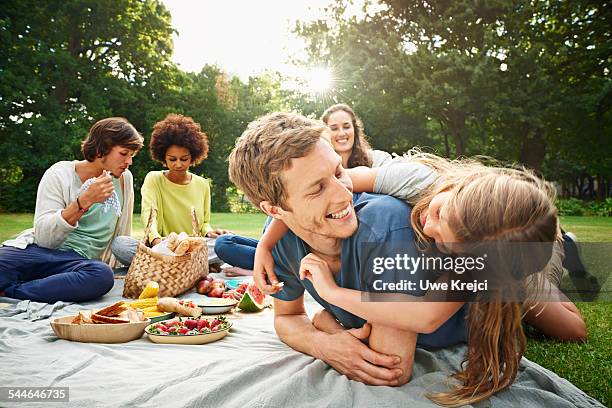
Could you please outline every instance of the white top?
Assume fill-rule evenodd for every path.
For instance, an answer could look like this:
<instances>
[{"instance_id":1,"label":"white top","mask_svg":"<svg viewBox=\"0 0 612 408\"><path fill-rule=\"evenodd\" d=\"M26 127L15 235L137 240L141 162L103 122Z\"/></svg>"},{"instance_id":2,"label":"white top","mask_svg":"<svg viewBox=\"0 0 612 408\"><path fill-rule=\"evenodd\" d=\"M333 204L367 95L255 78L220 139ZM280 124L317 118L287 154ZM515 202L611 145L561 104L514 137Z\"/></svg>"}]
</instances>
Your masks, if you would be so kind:
<instances>
[{"instance_id":1,"label":"white top","mask_svg":"<svg viewBox=\"0 0 612 408\"><path fill-rule=\"evenodd\" d=\"M437 179L437 173L430 167L424 164L416 162L407 162L398 157L389 164L381 167L378 172L374 185L373 192L376 193L389 195L413 204L413 200L417 194L430 186Z\"/></svg>"},{"instance_id":2,"label":"white top","mask_svg":"<svg viewBox=\"0 0 612 408\"><path fill-rule=\"evenodd\" d=\"M391 163L393 159L392 155L385 151L372 149L368 151L368 155L372 162L372 167L380 167Z\"/></svg>"}]
</instances>

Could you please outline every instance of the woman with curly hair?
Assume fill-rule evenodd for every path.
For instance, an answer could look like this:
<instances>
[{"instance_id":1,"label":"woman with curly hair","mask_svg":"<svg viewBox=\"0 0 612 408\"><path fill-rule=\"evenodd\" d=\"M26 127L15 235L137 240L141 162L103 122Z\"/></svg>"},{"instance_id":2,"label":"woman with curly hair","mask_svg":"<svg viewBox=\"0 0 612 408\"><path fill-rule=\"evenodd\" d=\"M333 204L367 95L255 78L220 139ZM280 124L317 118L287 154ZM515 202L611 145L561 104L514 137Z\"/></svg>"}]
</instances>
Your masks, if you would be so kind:
<instances>
[{"instance_id":1,"label":"woman with curly hair","mask_svg":"<svg viewBox=\"0 0 612 408\"><path fill-rule=\"evenodd\" d=\"M194 207L202 236L214 238L230 232L222 229L215 229L210 225L211 203L210 186L208 180L189 171L190 167L200 164L208 155L208 138L199 125L192 118L178 114L169 114L165 119L155 124L149 146L151 157L162 164L168 170L151 171L146 176L141 189L142 197L141 219L145 226L148 222L150 212L154 214L147 242L151 246L158 244L162 238L173 232L192 232L191 208ZM120 254L119 261L125 265L130 264L137 247L137 241L129 237L118 237L113 244L116 253Z\"/></svg>"}]
</instances>

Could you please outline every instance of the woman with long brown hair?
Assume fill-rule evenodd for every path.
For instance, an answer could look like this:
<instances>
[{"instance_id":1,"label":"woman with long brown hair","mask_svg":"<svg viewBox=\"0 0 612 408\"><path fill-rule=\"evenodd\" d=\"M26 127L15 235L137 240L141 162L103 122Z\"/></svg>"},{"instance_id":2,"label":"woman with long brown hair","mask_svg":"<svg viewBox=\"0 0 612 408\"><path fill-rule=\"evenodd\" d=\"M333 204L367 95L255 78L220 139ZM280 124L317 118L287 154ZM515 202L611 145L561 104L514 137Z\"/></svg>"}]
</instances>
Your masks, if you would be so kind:
<instances>
[{"instance_id":1,"label":"woman with long brown hair","mask_svg":"<svg viewBox=\"0 0 612 408\"><path fill-rule=\"evenodd\" d=\"M330 141L334 149L342 158L343 167L347 169L360 166L373 167L377 167L389 163L392 158L390 154L384 151L372 149L366 137L363 124L361 120L355 113L351 107L345 104L338 104L328 107L321 116L321 120L326 124L330 131Z\"/></svg>"}]
</instances>

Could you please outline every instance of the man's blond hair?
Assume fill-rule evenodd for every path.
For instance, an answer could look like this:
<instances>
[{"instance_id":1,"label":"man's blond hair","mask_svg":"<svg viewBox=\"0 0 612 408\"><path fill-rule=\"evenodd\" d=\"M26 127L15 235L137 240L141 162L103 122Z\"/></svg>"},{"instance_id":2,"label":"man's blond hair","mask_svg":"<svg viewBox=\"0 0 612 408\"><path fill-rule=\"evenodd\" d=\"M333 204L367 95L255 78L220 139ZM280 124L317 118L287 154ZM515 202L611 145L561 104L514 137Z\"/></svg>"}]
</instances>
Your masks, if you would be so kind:
<instances>
[{"instance_id":1,"label":"man's blond hair","mask_svg":"<svg viewBox=\"0 0 612 408\"><path fill-rule=\"evenodd\" d=\"M323 122L292 113L277 112L270 114L250 123L247 128L237 140L234 148L229 157L229 178L239 189L243 191L251 202L258 207L262 201L267 201L274 205L287 209L286 203L287 197L285 182L282 177L282 172L288 170L291 165L291 159L304 157L312 151L326 128Z\"/></svg>"}]
</instances>

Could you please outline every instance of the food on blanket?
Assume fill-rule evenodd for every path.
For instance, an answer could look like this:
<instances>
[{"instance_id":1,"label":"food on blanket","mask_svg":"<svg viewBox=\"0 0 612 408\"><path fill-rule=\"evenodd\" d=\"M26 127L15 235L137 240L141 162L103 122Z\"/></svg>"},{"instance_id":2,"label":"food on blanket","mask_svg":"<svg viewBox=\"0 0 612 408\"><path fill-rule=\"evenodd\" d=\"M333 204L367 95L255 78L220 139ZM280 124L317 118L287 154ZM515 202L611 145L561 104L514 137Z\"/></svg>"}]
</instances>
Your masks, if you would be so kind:
<instances>
[{"instance_id":1,"label":"food on blanket","mask_svg":"<svg viewBox=\"0 0 612 408\"><path fill-rule=\"evenodd\" d=\"M167 244L166 245L169 250L173 251L175 250L177 245L178 245L178 234L174 233L176 232L171 232L168 236L166 240L167 240Z\"/></svg>"},{"instance_id":2,"label":"food on blanket","mask_svg":"<svg viewBox=\"0 0 612 408\"><path fill-rule=\"evenodd\" d=\"M243 312L257 312L261 310L265 307L265 296L257 287L254 283L250 283L247 287L245 292L238 306Z\"/></svg>"},{"instance_id":3,"label":"food on blanket","mask_svg":"<svg viewBox=\"0 0 612 408\"><path fill-rule=\"evenodd\" d=\"M189 250L190 244L189 240L183 239L178 245L173 252L178 256L186 255L184 254Z\"/></svg>"},{"instance_id":4,"label":"food on blanket","mask_svg":"<svg viewBox=\"0 0 612 408\"><path fill-rule=\"evenodd\" d=\"M239 285L236 290L238 293L243 295L246 291L249 284L248 282L244 282L240 284Z\"/></svg>"},{"instance_id":5,"label":"food on blanket","mask_svg":"<svg viewBox=\"0 0 612 408\"><path fill-rule=\"evenodd\" d=\"M94 313L100 316L106 316L111 317L119 315L119 314L127 309L127 307L125 306L123 301L118 301L118 302L99 310Z\"/></svg>"},{"instance_id":6,"label":"food on blanket","mask_svg":"<svg viewBox=\"0 0 612 408\"><path fill-rule=\"evenodd\" d=\"M180 336L206 334L227 330L232 326L225 316L218 316L213 319L207 319L203 318L199 319L189 319L181 318L169 320L149 326L146 331L150 334L168 336Z\"/></svg>"},{"instance_id":7,"label":"food on blanket","mask_svg":"<svg viewBox=\"0 0 612 408\"><path fill-rule=\"evenodd\" d=\"M78 315L74 317L71 323L79 325L82 324L116 324L136 322L141 322L145 321L145 317L143 311L138 311L130 307L125 306L124 301L119 301L112 305L108 306L96 311L80 311Z\"/></svg>"},{"instance_id":8,"label":"food on blanket","mask_svg":"<svg viewBox=\"0 0 612 408\"><path fill-rule=\"evenodd\" d=\"M143 312L145 318L150 318L160 316L167 313L159 309L157 305L158 297L150 297L152 298L140 299L133 302L125 303L125 307L126 306L139 310Z\"/></svg>"},{"instance_id":9,"label":"food on blanket","mask_svg":"<svg viewBox=\"0 0 612 408\"><path fill-rule=\"evenodd\" d=\"M140 309L145 314L143 315L147 318L160 316L166 313L159 310L157 306L157 305L153 306Z\"/></svg>"},{"instance_id":10,"label":"food on blanket","mask_svg":"<svg viewBox=\"0 0 612 408\"><path fill-rule=\"evenodd\" d=\"M148 307L155 306L157 305L158 299L157 297L151 297L153 298L142 299L132 302L128 302L124 304L125 306L134 308L135 309L143 309Z\"/></svg>"},{"instance_id":11,"label":"food on blanket","mask_svg":"<svg viewBox=\"0 0 612 408\"><path fill-rule=\"evenodd\" d=\"M199 294L208 294L212 287L211 283L212 282L204 278L197 283L196 289Z\"/></svg>"},{"instance_id":12,"label":"food on blanket","mask_svg":"<svg viewBox=\"0 0 612 408\"><path fill-rule=\"evenodd\" d=\"M92 314L92 319L94 323L105 324L114 324L129 323L130 321L116 317L112 317L95 314Z\"/></svg>"},{"instance_id":13,"label":"food on blanket","mask_svg":"<svg viewBox=\"0 0 612 408\"><path fill-rule=\"evenodd\" d=\"M144 299L157 297L157 296L159 289L159 285L158 283L154 281L149 281L141 293L138 299Z\"/></svg>"},{"instance_id":14,"label":"food on blanket","mask_svg":"<svg viewBox=\"0 0 612 408\"><path fill-rule=\"evenodd\" d=\"M226 289L226 285L224 280L222 279L213 279L211 283L211 289L220 288L224 290Z\"/></svg>"},{"instance_id":15,"label":"food on blanket","mask_svg":"<svg viewBox=\"0 0 612 408\"><path fill-rule=\"evenodd\" d=\"M90 311L80 311L78 315L73 319L71 323L74 324L92 324L94 323L91 318L92 312Z\"/></svg>"},{"instance_id":16,"label":"food on blanket","mask_svg":"<svg viewBox=\"0 0 612 408\"><path fill-rule=\"evenodd\" d=\"M208 296L211 297L221 298L225 292L224 289L220 288L214 288L209 291Z\"/></svg>"},{"instance_id":17,"label":"food on blanket","mask_svg":"<svg viewBox=\"0 0 612 408\"><path fill-rule=\"evenodd\" d=\"M194 304L192 301L179 300L175 298L166 297L158 300L157 306L160 311L167 312L175 312L183 316L187 316L196 317L202 315L202 309Z\"/></svg>"},{"instance_id":18,"label":"food on blanket","mask_svg":"<svg viewBox=\"0 0 612 408\"><path fill-rule=\"evenodd\" d=\"M237 290L230 290L224 293L223 292L222 298L233 299L240 301L242 298L243 294L238 292Z\"/></svg>"},{"instance_id":19,"label":"food on blanket","mask_svg":"<svg viewBox=\"0 0 612 408\"><path fill-rule=\"evenodd\" d=\"M189 247L188 252L193 252L200 249L201 248L206 245L206 239L202 237L189 237L185 239L185 240L189 242Z\"/></svg>"}]
</instances>

